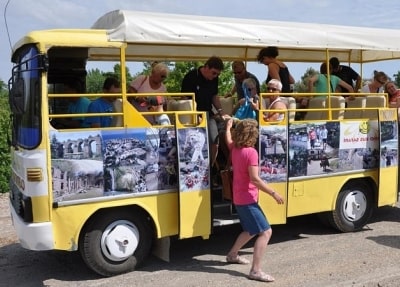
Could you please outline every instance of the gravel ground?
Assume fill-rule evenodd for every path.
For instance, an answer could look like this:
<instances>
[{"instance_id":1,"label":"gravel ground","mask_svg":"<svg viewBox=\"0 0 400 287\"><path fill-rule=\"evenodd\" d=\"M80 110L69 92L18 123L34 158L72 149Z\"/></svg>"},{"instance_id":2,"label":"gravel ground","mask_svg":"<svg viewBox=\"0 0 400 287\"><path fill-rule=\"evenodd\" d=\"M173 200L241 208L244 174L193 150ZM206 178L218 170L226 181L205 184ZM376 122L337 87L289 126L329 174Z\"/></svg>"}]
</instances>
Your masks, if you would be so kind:
<instances>
[{"instance_id":1,"label":"gravel ground","mask_svg":"<svg viewBox=\"0 0 400 287\"><path fill-rule=\"evenodd\" d=\"M86 286L164 286L261 286L267 283L251 281L246 278L250 267L242 265L229 265L224 262L225 255L240 230L239 225L217 229L208 241L197 238L182 240L171 240L171 261L168 263L151 256L139 270L126 274L109 278L100 278L88 270L77 253L55 251L35 252L23 249L18 243L10 221L7 194L0 196L0 286ZM398 206L379 208L371 221L362 231L353 233L339 233L322 225L312 216L304 216L291 219L286 225L273 226L273 236L263 261L264 269L274 276L276 281L269 286L317 286L370 287L374 286L389 287L400 286L400 232L399 228L400 210ZM251 259L252 245L250 243L243 251L244 257Z\"/></svg>"}]
</instances>

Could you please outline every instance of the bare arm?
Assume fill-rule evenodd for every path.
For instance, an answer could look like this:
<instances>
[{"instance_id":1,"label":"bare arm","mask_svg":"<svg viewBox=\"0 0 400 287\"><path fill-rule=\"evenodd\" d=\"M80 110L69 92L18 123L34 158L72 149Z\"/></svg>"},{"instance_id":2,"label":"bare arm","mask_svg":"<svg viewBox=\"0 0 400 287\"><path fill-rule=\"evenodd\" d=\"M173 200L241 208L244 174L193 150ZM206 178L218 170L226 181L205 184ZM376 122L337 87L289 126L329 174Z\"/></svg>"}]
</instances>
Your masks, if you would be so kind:
<instances>
[{"instance_id":1,"label":"bare arm","mask_svg":"<svg viewBox=\"0 0 400 287\"><path fill-rule=\"evenodd\" d=\"M226 127L225 138L227 146L230 146L233 142L231 134L231 130L233 123L233 119L230 119L226 121Z\"/></svg>"},{"instance_id":2,"label":"bare arm","mask_svg":"<svg viewBox=\"0 0 400 287\"><path fill-rule=\"evenodd\" d=\"M318 74L317 74L313 76L308 79L308 92L313 92L314 83L318 80Z\"/></svg>"},{"instance_id":3,"label":"bare arm","mask_svg":"<svg viewBox=\"0 0 400 287\"><path fill-rule=\"evenodd\" d=\"M338 84L342 87L346 89L351 93L353 93L354 92L353 87L344 81L342 80L340 80Z\"/></svg>"},{"instance_id":4,"label":"bare arm","mask_svg":"<svg viewBox=\"0 0 400 287\"><path fill-rule=\"evenodd\" d=\"M252 183L260 190L268 194L273 197L278 204L282 204L285 202L280 194L276 192L263 181L259 176L259 167L257 166L248 166L248 171L250 178L251 183Z\"/></svg>"},{"instance_id":5,"label":"bare arm","mask_svg":"<svg viewBox=\"0 0 400 287\"><path fill-rule=\"evenodd\" d=\"M357 92L359 91L361 87L361 83L362 81L361 76L358 76L356 82L354 91Z\"/></svg>"},{"instance_id":6,"label":"bare arm","mask_svg":"<svg viewBox=\"0 0 400 287\"><path fill-rule=\"evenodd\" d=\"M218 112L218 114L221 118L225 119L226 117L230 117L229 115L225 114L223 110L222 111L222 106L220 102L219 96L217 95L215 95L212 100L212 103L215 108Z\"/></svg>"},{"instance_id":7,"label":"bare arm","mask_svg":"<svg viewBox=\"0 0 400 287\"><path fill-rule=\"evenodd\" d=\"M233 96L236 92L236 85L235 85L231 88L230 92L225 95L225 97L229 97Z\"/></svg>"},{"instance_id":8,"label":"bare arm","mask_svg":"<svg viewBox=\"0 0 400 287\"><path fill-rule=\"evenodd\" d=\"M234 115L236 113L240 106L244 104L245 100L245 98L243 98L238 101L237 102L234 107L233 110L232 114Z\"/></svg>"},{"instance_id":9,"label":"bare arm","mask_svg":"<svg viewBox=\"0 0 400 287\"><path fill-rule=\"evenodd\" d=\"M252 107L252 108L254 111L258 111L259 109L259 101L258 99L253 97L253 98L250 99L250 103Z\"/></svg>"},{"instance_id":10,"label":"bare arm","mask_svg":"<svg viewBox=\"0 0 400 287\"><path fill-rule=\"evenodd\" d=\"M265 121L277 121L281 113L272 111L267 113L269 114L265 117L264 118ZM271 108L271 109L276 110L285 110L287 109L286 105L282 102L281 101L277 101Z\"/></svg>"}]
</instances>

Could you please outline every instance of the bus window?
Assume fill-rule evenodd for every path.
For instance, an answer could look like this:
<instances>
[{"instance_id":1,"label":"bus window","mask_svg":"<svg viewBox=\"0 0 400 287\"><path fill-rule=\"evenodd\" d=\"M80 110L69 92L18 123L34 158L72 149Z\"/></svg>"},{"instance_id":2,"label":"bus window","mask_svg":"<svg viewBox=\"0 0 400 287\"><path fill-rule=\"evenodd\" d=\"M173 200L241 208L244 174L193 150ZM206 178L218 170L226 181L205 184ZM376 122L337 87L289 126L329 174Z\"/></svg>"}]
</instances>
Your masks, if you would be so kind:
<instances>
[{"instance_id":1,"label":"bus window","mask_svg":"<svg viewBox=\"0 0 400 287\"><path fill-rule=\"evenodd\" d=\"M44 69L42 58L37 49L33 46L27 46L25 49L19 50L15 56L17 60L17 65L13 68L12 77L9 82L10 88L10 101L13 126L13 143L27 149L32 149L38 146L41 141L41 99L41 94L40 77L41 73Z\"/></svg>"}]
</instances>

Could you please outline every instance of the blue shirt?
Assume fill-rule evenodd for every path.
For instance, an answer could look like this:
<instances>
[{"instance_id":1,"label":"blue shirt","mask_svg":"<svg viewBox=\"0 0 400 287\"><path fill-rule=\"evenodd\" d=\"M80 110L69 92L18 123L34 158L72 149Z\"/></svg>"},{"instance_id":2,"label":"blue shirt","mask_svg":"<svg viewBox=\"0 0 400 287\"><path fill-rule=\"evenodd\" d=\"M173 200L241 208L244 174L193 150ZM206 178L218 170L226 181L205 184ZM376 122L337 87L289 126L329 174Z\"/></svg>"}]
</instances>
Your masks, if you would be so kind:
<instances>
[{"instance_id":1,"label":"blue shirt","mask_svg":"<svg viewBox=\"0 0 400 287\"><path fill-rule=\"evenodd\" d=\"M90 104L88 109L88 113L109 113L113 112L113 107L112 103L111 103L106 100L102 98L98 98ZM96 116L92 117L87 117L86 122L86 126L90 127L94 124L99 124L101 128L102 127L110 127L112 122L112 116Z\"/></svg>"},{"instance_id":2,"label":"blue shirt","mask_svg":"<svg viewBox=\"0 0 400 287\"><path fill-rule=\"evenodd\" d=\"M80 97L75 101L71 101L69 104L68 109L68 113L71 114L75 114L86 113L88 112L88 108L90 104L91 103L89 99L85 97ZM76 117L71 119L79 121L82 123L85 121L84 117Z\"/></svg>"}]
</instances>

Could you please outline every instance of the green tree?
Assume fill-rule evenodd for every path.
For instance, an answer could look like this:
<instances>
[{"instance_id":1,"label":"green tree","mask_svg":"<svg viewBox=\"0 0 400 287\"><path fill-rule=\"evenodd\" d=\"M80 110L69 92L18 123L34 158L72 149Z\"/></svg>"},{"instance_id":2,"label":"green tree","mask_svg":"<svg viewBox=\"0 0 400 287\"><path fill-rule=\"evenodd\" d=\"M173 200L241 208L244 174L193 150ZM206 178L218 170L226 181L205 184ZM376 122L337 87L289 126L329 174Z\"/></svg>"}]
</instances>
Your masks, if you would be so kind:
<instances>
[{"instance_id":1,"label":"green tree","mask_svg":"<svg viewBox=\"0 0 400 287\"><path fill-rule=\"evenodd\" d=\"M200 62L196 62L193 61L189 62L177 62L174 64L170 64L169 69L170 67L170 72L165 82L168 92L177 93L181 92L181 84L184 77L189 71L195 68L197 68L202 65L201 64Z\"/></svg>"},{"instance_id":2,"label":"green tree","mask_svg":"<svg viewBox=\"0 0 400 287\"><path fill-rule=\"evenodd\" d=\"M89 70L86 79L86 92L89 93L98 93L102 91L103 83L105 79L104 73L100 71L100 70L96 68L96 69Z\"/></svg>"},{"instance_id":3,"label":"green tree","mask_svg":"<svg viewBox=\"0 0 400 287\"><path fill-rule=\"evenodd\" d=\"M8 92L6 83L2 80L0 78L0 97L4 97L8 96Z\"/></svg>"},{"instance_id":4,"label":"green tree","mask_svg":"<svg viewBox=\"0 0 400 287\"><path fill-rule=\"evenodd\" d=\"M188 62L177 62L174 64L169 63L170 72L168 77L165 82L168 92L176 93L180 92L181 88L181 84L184 77L189 71L195 68L202 66L203 62L193 61ZM222 95L226 94L231 88L234 82L234 81L231 69L231 62L224 62L224 68L219 77L219 94Z\"/></svg>"},{"instance_id":5,"label":"green tree","mask_svg":"<svg viewBox=\"0 0 400 287\"><path fill-rule=\"evenodd\" d=\"M393 75L394 81L397 87L400 87L400 71L397 72L397 73Z\"/></svg>"},{"instance_id":6,"label":"green tree","mask_svg":"<svg viewBox=\"0 0 400 287\"><path fill-rule=\"evenodd\" d=\"M2 136L0 139L0 162L2 163L0 166L0 193L4 193L8 192L9 188L9 182L11 170L10 167L11 166L10 151L8 143L8 136ZM8 99L8 92L6 84L0 79L0 129L3 135L9 135L10 133L10 115Z\"/></svg>"},{"instance_id":7,"label":"green tree","mask_svg":"<svg viewBox=\"0 0 400 287\"><path fill-rule=\"evenodd\" d=\"M86 78L86 89L87 93L98 93L102 92L103 84L106 78L109 77L114 77L118 79L119 80L121 80L121 67L119 64L115 64L112 71L105 72L101 71L97 68L95 69L89 70ZM127 66L126 68L126 72L127 84L128 82L129 84L133 77L131 75Z\"/></svg>"},{"instance_id":8,"label":"green tree","mask_svg":"<svg viewBox=\"0 0 400 287\"><path fill-rule=\"evenodd\" d=\"M301 93L308 92L308 78L318 73L319 72L311 67L310 68L309 67L301 78L301 80L296 82L294 88L295 91Z\"/></svg>"}]
</instances>

